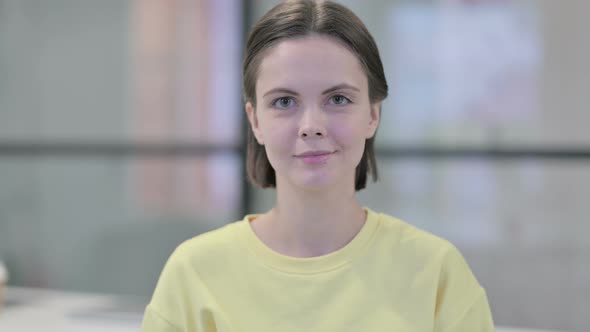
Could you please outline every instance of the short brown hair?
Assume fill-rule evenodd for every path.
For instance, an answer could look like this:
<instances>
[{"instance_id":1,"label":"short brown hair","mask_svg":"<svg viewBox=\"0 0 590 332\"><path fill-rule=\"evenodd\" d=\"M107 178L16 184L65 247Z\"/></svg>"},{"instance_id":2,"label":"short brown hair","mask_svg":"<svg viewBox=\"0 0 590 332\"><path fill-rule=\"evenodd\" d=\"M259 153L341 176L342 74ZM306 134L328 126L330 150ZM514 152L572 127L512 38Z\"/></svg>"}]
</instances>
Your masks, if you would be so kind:
<instances>
[{"instance_id":1,"label":"short brown hair","mask_svg":"<svg viewBox=\"0 0 590 332\"><path fill-rule=\"evenodd\" d=\"M248 36L243 64L243 96L245 103L249 102L256 108L256 93L255 89L258 76L259 66L267 50L281 41L288 39L299 38L315 34L328 36L339 42L353 52L361 62L368 79L369 101L373 103L384 100L387 96L388 88L381 60L377 46L373 38L361 20L349 9L332 1L293 0L280 3L267 12L254 26ZM249 180L254 184L263 188L276 187L276 177L275 172L267 157L265 148L257 142L250 127L247 134L247 172ZM366 140L364 152L355 174L355 191L361 190L366 187L367 174L370 170L374 181L378 180L378 174L374 149L374 136Z\"/></svg>"}]
</instances>

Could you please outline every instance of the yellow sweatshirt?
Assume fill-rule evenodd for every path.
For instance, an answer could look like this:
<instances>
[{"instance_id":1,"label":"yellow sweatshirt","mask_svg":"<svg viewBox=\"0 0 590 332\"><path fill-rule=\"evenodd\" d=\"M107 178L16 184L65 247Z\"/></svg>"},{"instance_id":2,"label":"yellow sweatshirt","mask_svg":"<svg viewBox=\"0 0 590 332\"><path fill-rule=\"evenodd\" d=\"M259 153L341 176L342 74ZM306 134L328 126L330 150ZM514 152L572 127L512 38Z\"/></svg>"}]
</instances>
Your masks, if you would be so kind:
<instances>
[{"instance_id":1,"label":"yellow sweatshirt","mask_svg":"<svg viewBox=\"0 0 590 332\"><path fill-rule=\"evenodd\" d=\"M181 244L170 257L161 275L151 301L146 308L142 328L143 332L193 331L198 332L235 332L239 331L272 332L348 331L363 332L401 331L406 332L430 331L441 332L494 332L494 327L486 295L458 250L449 242L385 214L380 214L366 208L368 218L360 231L345 247L327 255L308 258L295 258L282 255L268 248L256 235L249 224L257 215L248 215L242 220L200 235Z\"/></svg>"}]
</instances>

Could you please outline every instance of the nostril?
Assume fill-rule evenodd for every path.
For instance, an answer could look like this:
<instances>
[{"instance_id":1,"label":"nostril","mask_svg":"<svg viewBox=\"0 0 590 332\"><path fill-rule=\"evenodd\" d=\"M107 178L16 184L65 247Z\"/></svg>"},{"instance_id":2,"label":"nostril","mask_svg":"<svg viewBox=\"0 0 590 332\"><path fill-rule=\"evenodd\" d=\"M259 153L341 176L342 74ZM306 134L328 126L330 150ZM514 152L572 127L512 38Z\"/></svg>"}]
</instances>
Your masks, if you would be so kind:
<instances>
[{"instance_id":1,"label":"nostril","mask_svg":"<svg viewBox=\"0 0 590 332\"><path fill-rule=\"evenodd\" d=\"M313 136L313 133L308 133L307 131L303 131L302 133L301 131L301 137L306 137ZM318 137L322 137L325 135L320 131L315 131L315 136Z\"/></svg>"}]
</instances>

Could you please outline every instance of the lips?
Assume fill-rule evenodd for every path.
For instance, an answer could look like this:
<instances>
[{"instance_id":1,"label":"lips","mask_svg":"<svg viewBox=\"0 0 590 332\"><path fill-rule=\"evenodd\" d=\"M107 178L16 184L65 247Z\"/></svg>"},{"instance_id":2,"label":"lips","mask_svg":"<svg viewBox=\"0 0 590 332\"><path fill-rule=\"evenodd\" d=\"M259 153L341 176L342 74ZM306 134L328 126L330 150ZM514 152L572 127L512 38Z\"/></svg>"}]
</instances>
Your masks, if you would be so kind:
<instances>
[{"instance_id":1,"label":"lips","mask_svg":"<svg viewBox=\"0 0 590 332\"><path fill-rule=\"evenodd\" d=\"M325 164L330 158L335 151L317 150L319 151L309 151L299 154L295 156L304 163L310 165L318 165Z\"/></svg>"},{"instance_id":2,"label":"lips","mask_svg":"<svg viewBox=\"0 0 590 332\"><path fill-rule=\"evenodd\" d=\"M315 151L309 151L296 155L296 157L310 157L319 156L328 155L333 153L333 151L322 150L319 150Z\"/></svg>"}]
</instances>

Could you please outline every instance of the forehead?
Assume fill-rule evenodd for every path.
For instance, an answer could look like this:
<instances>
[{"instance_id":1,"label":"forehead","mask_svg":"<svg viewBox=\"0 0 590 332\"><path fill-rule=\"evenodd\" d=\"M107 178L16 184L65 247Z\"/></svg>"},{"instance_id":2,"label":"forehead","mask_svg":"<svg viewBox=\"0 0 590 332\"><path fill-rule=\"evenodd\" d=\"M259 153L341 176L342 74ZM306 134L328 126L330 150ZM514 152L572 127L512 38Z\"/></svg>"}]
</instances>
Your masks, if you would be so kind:
<instances>
[{"instance_id":1,"label":"forehead","mask_svg":"<svg viewBox=\"0 0 590 332\"><path fill-rule=\"evenodd\" d=\"M367 90L367 78L362 65L354 53L337 41L329 37L321 36L306 36L306 37L282 41L267 51L260 64L256 86L257 94L263 93L267 90L279 87L290 88L299 91L330 88L335 85L345 83L356 86L362 91Z\"/></svg>"}]
</instances>

